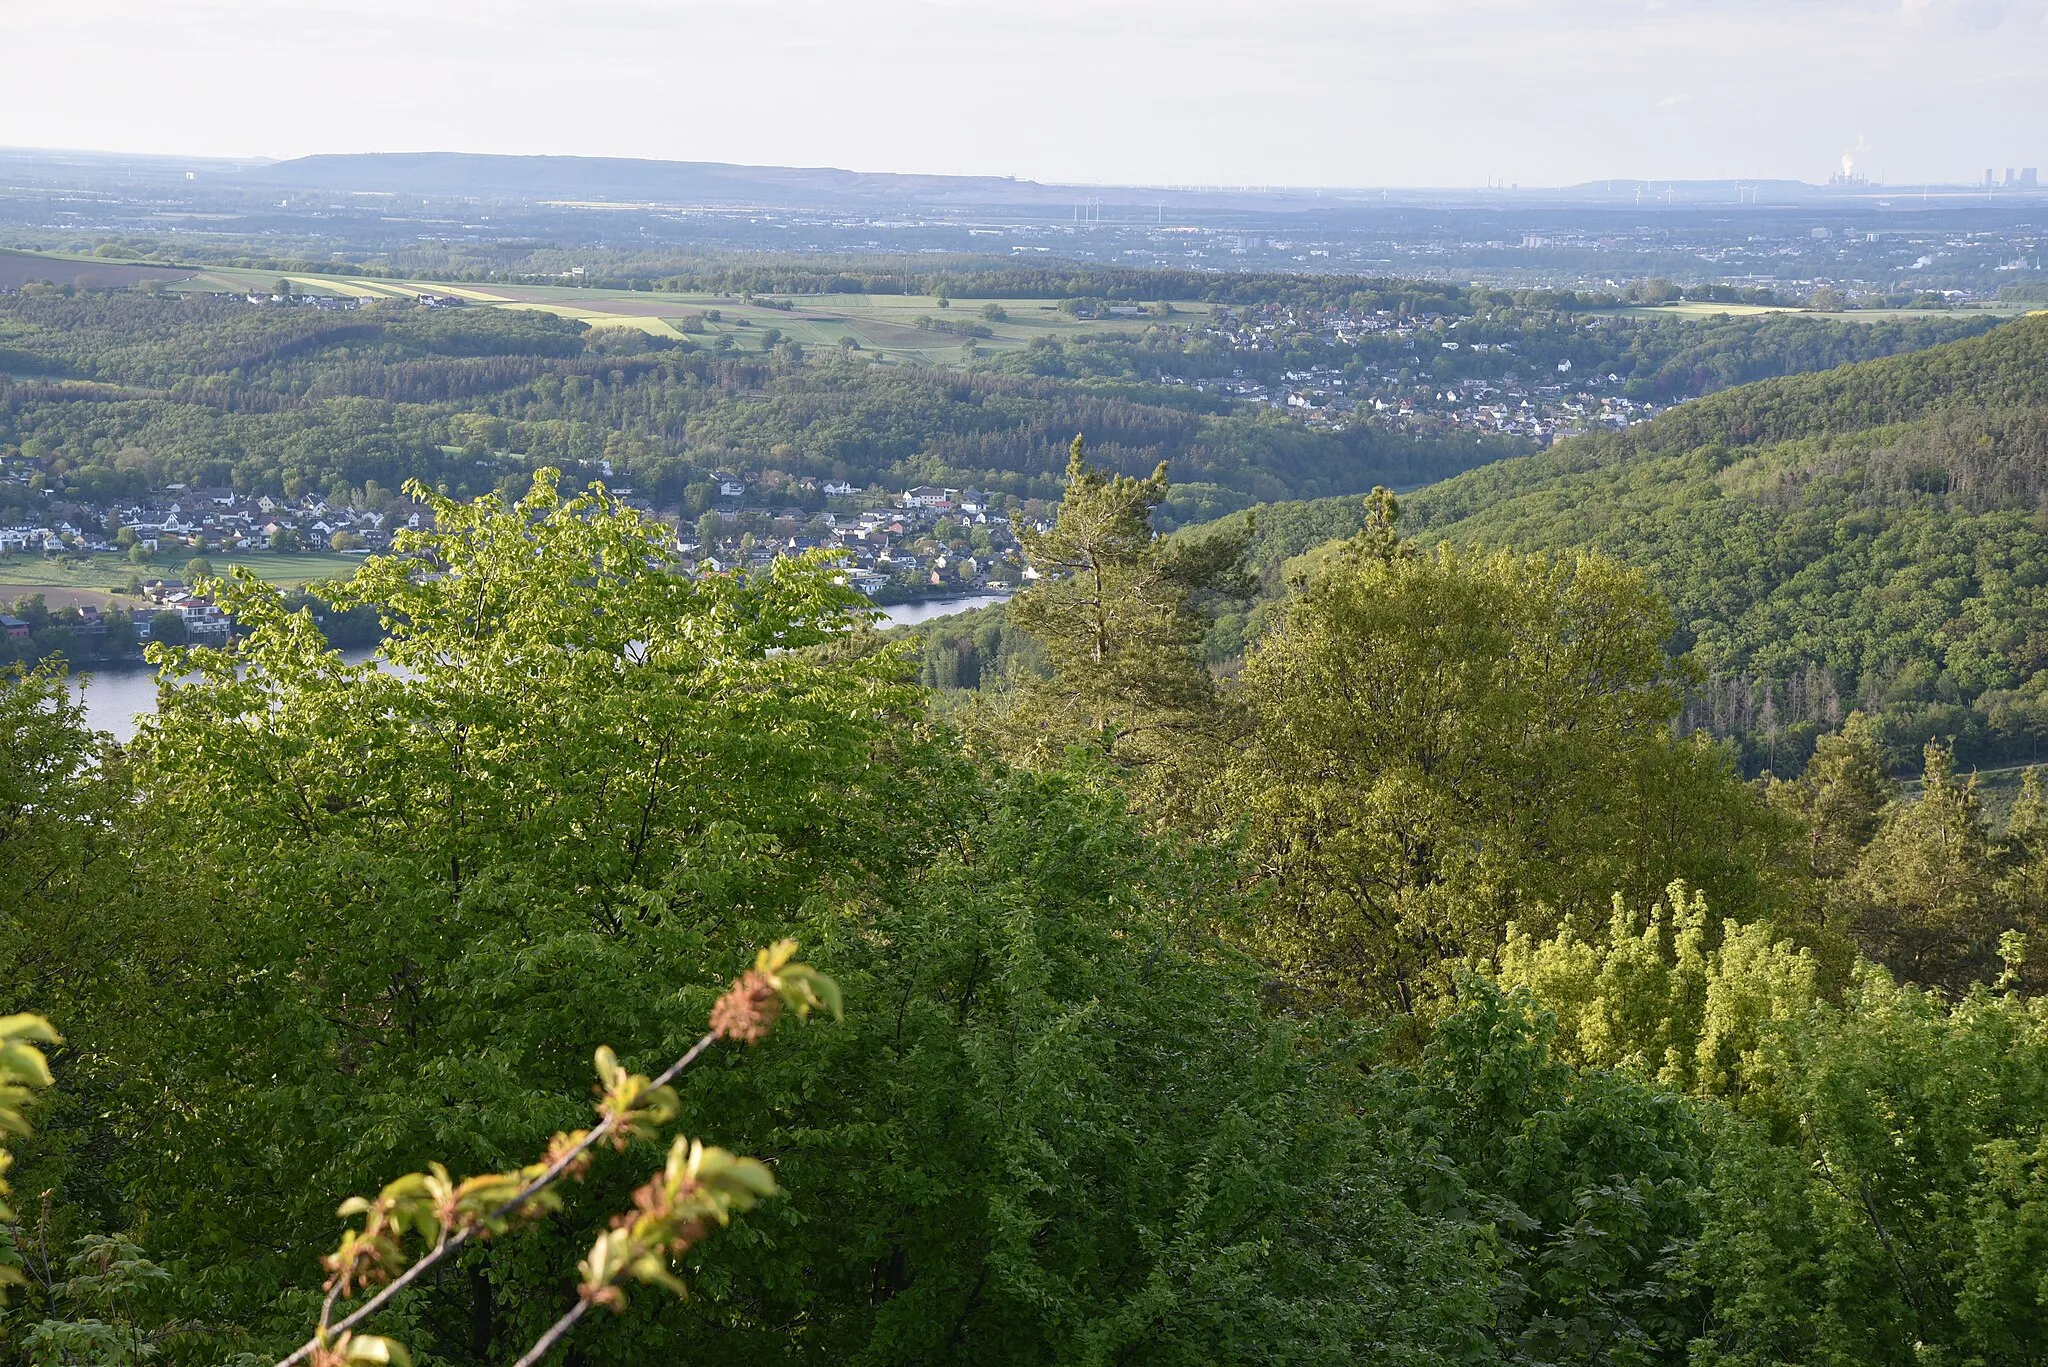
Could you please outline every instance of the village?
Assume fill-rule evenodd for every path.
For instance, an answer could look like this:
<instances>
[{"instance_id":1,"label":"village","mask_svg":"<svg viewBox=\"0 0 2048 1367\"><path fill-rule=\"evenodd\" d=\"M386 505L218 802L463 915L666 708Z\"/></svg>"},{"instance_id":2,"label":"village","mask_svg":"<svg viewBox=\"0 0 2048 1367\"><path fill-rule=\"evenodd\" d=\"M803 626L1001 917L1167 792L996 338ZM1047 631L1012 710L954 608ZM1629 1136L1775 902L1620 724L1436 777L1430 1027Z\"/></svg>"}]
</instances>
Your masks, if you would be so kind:
<instances>
[{"instance_id":1,"label":"village","mask_svg":"<svg viewBox=\"0 0 2048 1367\"><path fill-rule=\"evenodd\" d=\"M1536 366L1522 355L1516 339L1488 340L1469 317L1270 305L1219 311L1201 334L1249 362L1226 376L1195 378L1161 376L1161 383L1273 408L1312 427L1335 431L1371 424L1415 435L1475 434L1520 437L1543 444L1595 428L1621 428L1650 418L1667 406L1626 397L1621 374L1576 371L1569 358ZM1341 348L1354 353L1344 364L1313 363L1277 371L1257 363L1262 356L1337 353Z\"/></svg>"},{"instance_id":2,"label":"village","mask_svg":"<svg viewBox=\"0 0 2048 1367\"><path fill-rule=\"evenodd\" d=\"M814 513L792 505L778 511L747 502L708 510L693 525L678 528L677 552L686 567L699 574L764 568L780 557L824 550L840 557L851 585L878 603L1014 589L1033 576L1016 536L1011 512L999 510L989 495L980 490L919 486L892 495L828 481L819 488L829 506ZM722 471L717 478L721 500L745 499L755 488L742 476Z\"/></svg>"},{"instance_id":3,"label":"village","mask_svg":"<svg viewBox=\"0 0 2048 1367\"><path fill-rule=\"evenodd\" d=\"M0 614L0 655L28 654L31 639L57 629L105 654L122 654L154 639L202 643L227 639L233 621L190 582L234 560L261 568L268 557L301 557L310 552L359 557L391 550L396 532L432 526L432 508L402 496L349 501L308 494L296 499L172 485L147 498L97 505L43 497L39 513L0 529L0 567L31 557L128 568L127 582L103 604L83 603L51 612L33 595ZM1009 515L980 490L924 486L893 492L832 482L794 491L779 481L771 491L757 472L720 471L712 477L718 503L693 521L676 510L659 511L627 487L612 491L619 500L670 530L676 567L691 576L760 572L780 558L825 551L839 559L848 585L879 604L1008 592L1032 578ZM825 508L773 507L760 500L770 492L805 494ZM0 462L0 483L26 484L30 468L24 461ZM1033 521L1043 526L1043 510L1032 506Z\"/></svg>"}]
</instances>

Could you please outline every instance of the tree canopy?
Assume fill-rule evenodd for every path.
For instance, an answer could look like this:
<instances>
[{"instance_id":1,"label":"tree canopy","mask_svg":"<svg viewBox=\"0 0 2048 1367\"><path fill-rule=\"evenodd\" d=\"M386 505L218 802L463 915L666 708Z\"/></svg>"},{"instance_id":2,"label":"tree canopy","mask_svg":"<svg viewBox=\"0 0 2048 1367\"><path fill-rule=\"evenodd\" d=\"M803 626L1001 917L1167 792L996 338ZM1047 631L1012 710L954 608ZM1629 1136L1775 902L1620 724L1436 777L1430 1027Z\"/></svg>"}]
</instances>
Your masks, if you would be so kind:
<instances>
[{"instance_id":1,"label":"tree canopy","mask_svg":"<svg viewBox=\"0 0 2048 1367\"><path fill-rule=\"evenodd\" d=\"M1243 610L1245 550L1316 522L1160 536L1169 477L1094 464L1074 441L1059 510L1027 543L1037 577L1002 615L887 639L828 556L686 575L670 530L602 491L569 496L545 469L515 497L409 488L433 518L322 596L387 633L380 661L349 664L306 606L244 574L214 587L237 627L223 645L154 645L163 704L125 748L87 732L56 664L0 679L0 1042L0 1120L14 1161L0 1349L34 1367L282 1361L328 1367L435 1362L1255 1363L2036 1366L2048 1337L2048 1013L2040 989L2048 801L2035 775L2001 822L1941 744L1909 786L1888 773L1889 719L1851 711L1777 776L1745 781L1730 748L1682 722L1708 682L1655 571L1595 548L1418 544L1405 506L1382 489L1350 513L1354 535L1260 574L1261 605ZM936 696L916 682L968 651L976 696Z\"/></svg>"}]
</instances>

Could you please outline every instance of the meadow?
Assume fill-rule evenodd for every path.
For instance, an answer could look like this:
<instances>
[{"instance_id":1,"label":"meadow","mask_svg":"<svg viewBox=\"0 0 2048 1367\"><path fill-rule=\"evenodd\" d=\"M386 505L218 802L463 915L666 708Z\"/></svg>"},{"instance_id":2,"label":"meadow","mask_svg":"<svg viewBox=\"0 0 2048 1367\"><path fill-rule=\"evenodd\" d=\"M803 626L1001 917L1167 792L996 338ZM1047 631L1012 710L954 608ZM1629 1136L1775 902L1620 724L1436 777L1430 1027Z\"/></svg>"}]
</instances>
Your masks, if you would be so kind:
<instances>
[{"instance_id":1,"label":"meadow","mask_svg":"<svg viewBox=\"0 0 2048 1367\"><path fill-rule=\"evenodd\" d=\"M728 335L741 350L757 350L767 328L808 348L841 346L846 338L887 362L943 366L960 362L970 342L983 353L1027 346L1036 337L1108 332L1141 332L1155 320L1144 317L1077 318L1046 299L962 300L943 308L935 295L844 294L789 296L751 302L739 296L705 293L662 293L540 284L493 284L487 287L420 280L388 280L339 275L212 269L197 273L175 288L201 292L268 292L281 277L306 294L361 298L455 297L480 307L532 309L578 320L594 327L626 327L661 336L709 342ZM992 336L972 338L916 326L920 317L989 328ZM1207 304L1175 302L1174 320L1183 323L1205 320L1211 310ZM985 318L982 310L992 303L1002 311L1002 319Z\"/></svg>"},{"instance_id":2,"label":"meadow","mask_svg":"<svg viewBox=\"0 0 2048 1367\"><path fill-rule=\"evenodd\" d=\"M139 566L114 553L97 553L84 556L0 555L0 602L39 592L53 608L93 603L104 606L136 576L143 580L183 578L184 559L168 558L160 563ZM243 556L208 555L217 573L225 574L234 566L244 566L260 580L286 587L297 587L316 581L348 577L361 565L363 556L328 553L277 554L265 552Z\"/></svg>"}]
</instances>

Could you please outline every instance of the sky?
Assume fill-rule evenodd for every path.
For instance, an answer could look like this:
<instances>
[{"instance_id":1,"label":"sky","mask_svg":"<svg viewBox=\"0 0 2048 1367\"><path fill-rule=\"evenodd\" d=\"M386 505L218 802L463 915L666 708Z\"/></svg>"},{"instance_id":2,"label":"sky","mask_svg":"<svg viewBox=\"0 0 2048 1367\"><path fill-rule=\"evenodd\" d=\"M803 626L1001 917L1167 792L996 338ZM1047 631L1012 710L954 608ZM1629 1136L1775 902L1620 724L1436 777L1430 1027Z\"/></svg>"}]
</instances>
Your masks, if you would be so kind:
<instances>
[{"instance_id":1,"label":"sky","mask_svg":"<svg viewBox=\"0 0 2048 1367\"><path fill-rule=\"evenodd\" d=\"M1898 185L1976 180L1987 167L2048 166L2048 0L0 0L0 145L279 158L322 152L430 150L623 156L1150 185L1450 186L1570 184L1594 179L1825 178L1851 153L1858 171Z\"/></svg>"}]
</instances>

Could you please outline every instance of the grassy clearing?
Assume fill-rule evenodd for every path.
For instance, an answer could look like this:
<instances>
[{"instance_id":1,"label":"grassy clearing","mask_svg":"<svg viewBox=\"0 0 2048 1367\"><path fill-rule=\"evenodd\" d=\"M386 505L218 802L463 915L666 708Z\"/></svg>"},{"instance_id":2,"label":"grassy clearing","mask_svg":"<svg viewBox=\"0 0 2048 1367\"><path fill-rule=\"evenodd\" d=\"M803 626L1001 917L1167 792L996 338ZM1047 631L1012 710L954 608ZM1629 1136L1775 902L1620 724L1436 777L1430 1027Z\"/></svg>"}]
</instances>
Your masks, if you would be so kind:
<instances>
[{"instance_id":1,"label":"grassy clearing","mask_svg":"<svg viewBox=\"0 0 2048 1367\"><path fill-rule=\"evenodd\" d=\"M633 316L559 304L524 302L507 302L504 307L546 312L583 322L593 328L621 327L638 329L653 335L681 338L684 334L670 321L657 317Z\"/></svg>"},{"instance_id":2,"label":"grassy clearing","mask_svg":"<svg viewBox=\"0 0 2048 1367\"><path fill-rule=\"evenodd\" d=\"M411 298L426 294L459 297L481 307L538 309L599 327L632 327L658 336L691 337L703 343L725 334L743 351L759 350L762 334L770 328L809 348L831 348L850 336L863 351L893 362L943 366L959 364L970 341L984 353L1028 345L1033 338L1110 331L1140 331L1154 322L1148 318L1079 319L1059 311L1056 302L1035 299L959 300L943 310L935 296L845 294L783 297L791 309L771 308L730 295L590 289L549 284L494 284L488 287L432 281L404 281L296 272L285 277L304 291L362 298ZM200 291L268 292L280 276L271 272L216 267L196 275L181 288ZM948 323L987 325L992 337L967 338L915 326L923 315ZM1197 323L1209 317L1209 305L1176 302L1174 323ZM685 334L683 321L713 311L721 317L691 324L701 330ZM993 302L1006 314L1002 320L983 319L981 310Z\"/></svg>"},{"instance_id":3,"label":"grassy clearing","mask_svg":"<svg viewBox=\"0 0 2048 1367\"><path fill-rule=\"evenodd\" d=\"M294 274L285 277L294 287L307 293L324 293L337 294L344 297L378 299L396 297L392 292L380 290L365 283L338 280L334 278Z\"/></svg>"},{"instance_id":4,"label":"grassy clearing","mask_svg":"<svg viewBox=\"0 0 2048 1367\"><path fill-rule=\"evenodd\" d=\"M1794 313L1802 311L1795 307L1697 301L1683 301L1675 303L1619 309L1614 311L1622 316L1639 318L1678 317L1700 318L1724 315L1739 317L1778 313Z\"/></svg>"},{"instance_id":5,"label":"grassy clearing","mask_svg":"<svg viewBox=\"0 0 2048 1367\"><path fill-rule=\"evenodd\" d=\"M161 563L139 566L130 563L125 556L103 553L81 558L68 557L18 556L0 557L0 599L46 590L70 590L107 593L126 585L131 577L175 579L182 576L185 559L167 558ZM363 557L322 552L287 555L265 553L245 556L207 554L217 573L226 573L231 566L245 566L261 580L293 588L315 581L349 577L361 565Z\"/></svg>"}]
</instances>

